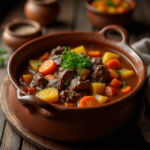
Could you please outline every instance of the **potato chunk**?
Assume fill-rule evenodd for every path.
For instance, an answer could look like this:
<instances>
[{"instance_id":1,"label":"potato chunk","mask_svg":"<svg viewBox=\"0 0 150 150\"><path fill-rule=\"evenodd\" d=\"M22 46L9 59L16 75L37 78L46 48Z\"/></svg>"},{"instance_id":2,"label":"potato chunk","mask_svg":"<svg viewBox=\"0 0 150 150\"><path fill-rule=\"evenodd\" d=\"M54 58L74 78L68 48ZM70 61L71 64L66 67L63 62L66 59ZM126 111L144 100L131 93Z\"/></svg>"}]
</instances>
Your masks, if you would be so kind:
<instances>
[{"instance_id":1,"label":"potato chunk","mask_svg":"<svg viewBox=\"0 0 150 150\"><path fill-rule=\"evenodd\" d=\"M32 71L37 72L38 72L39 66L38 68L38 64L41 62L37 60L29 60L29 66Z\"/></svg>"},{"instance_id":2,"label":"potato chunk","mask_svg":"<svg viewBox=\"0 0 150 150\"><path fill-rule=\"evenodd\" d=\"M107 63L109 60L114 59L119 59L119 55L115 53L109 52L107 52L103 55L102 60L103 63Z\"/></svg>"},{"instance_id":3,"label":"potato chunk","mask_svg":"<svg viewBox=\"0 0 150 150\"><path fill-rule=\"evenodd\" d=\"M91 93L99 94L103 94L105 90L105 83L91 83Z\"/></svg>"},{"instance_id":4,"label":"potato chunk","mask_svg":"<svg viewBox=\"0 0 150 150\"><path fill-rule=\"evenodd\" d=\"M98 94L93 93L93 96L98 100L99 104L103 104L107 102L108 101L108 97L107 96L103 96Z\"/></svg>"},{"instance_id":5,"label":"potato chunk","mask_svg":"<svg viewBox=\"0 0 150 150\"><path fill-rule=\"evenodd\" d=\"M80 76L84 76L88 77L90 74L90 70L89 70L85 68L76 68L77 75L78 73Z\"/></svg>"},{"instance_id":6,"label":"potato chunk","mask_svg":"<svg viewBox=\"0 0 150 150\"><path fill-rule=\"evenodd\" d=\"M118 71L122 72L120 73L120 77L124 78L128 78L132 76L134 73L134 71L123 68Z\"/></svg>"},{"instance_id":7,"label":"potato chunk","mask_svg":"<svg viewBox=\"0 0 150 150\"><path fill-rule=\"evenodd\" d=\"M87 55L87 53L83 45L81 46L80 46L71 50L72 53L73 51L77 54L78 53L82 53L86 55Z\"/></svg>"},{"instance_id":8,"label":"potato chunk","mask_svg":"<svg viewBox=\"0 0 150 150\"><path fill-rule=\"evenodd\" d=\"M48 89L44 89L40 91L37 93L37 97L47 102L48 103L57 103L59 101L59 97L58 90L55 88L46 88Z\"/></svg>"}]
</instances>

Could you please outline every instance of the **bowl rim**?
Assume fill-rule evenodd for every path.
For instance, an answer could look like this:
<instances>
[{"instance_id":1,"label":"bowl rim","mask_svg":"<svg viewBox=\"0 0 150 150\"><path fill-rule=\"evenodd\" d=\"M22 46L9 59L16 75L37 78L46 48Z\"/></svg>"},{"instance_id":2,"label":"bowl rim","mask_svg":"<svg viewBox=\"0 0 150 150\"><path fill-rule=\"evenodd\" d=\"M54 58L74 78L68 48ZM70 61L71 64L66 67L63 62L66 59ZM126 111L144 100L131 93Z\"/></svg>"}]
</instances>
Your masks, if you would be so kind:
<instances>
[{"instance_id":1,"label":"bowl rim","mask_svg":"<svg viewBox=\"0 0 150 150\"><path fill-rule=\"evenodd\" d=\"M122 97L115 100L98 106L88 107L68 107L61 105L52 103L50 104L46 102L47 104L48 105L61 110L65 110L80 111L78 112L85 110L98 110L106 107L113 106L128 99L136 94L143 86L146 80L146 78L147 70L144 62L140 55L132 48L130 47L128 43L124 43L126 47L127 46L129 48L138 56L142 63L144 70L143 72L144 76L142 80L140 85L137 88L137 84L136 86L131 92ZM24 44L15 51L10 58L8 62L7 70L8 76L10 80L14 87L23 93L27 95L31 95L32 94L28 94L23 91L18 84L16 84L14 80L10 71L10 65L12 61L14 56L24 48L29 45L32 45L32 43L40 41L42 39L49 37L64 35L75 34L91 34L96 35L94 34L99 34L99 32L92 32L74 31L65 31L67 32L55 33L47 35L44 35L34 39ZM41 101L40 99L35 96L32 95L35 99L39 99Z\"/></svg>"},{"instance_id":2,"label":"bowl rim","mask_svg":"<svg viewBox=\"0 0 150 150\"><path fill-rule=\"evenodd\" d=\"M108 16L118 16L131 13L132 12L136 9L137 5L136 7L136 4L134 0L125 0L131 3L132 1L133 5L133 8L126 12L121 14L114 13L114 14L105 13L97 10L97 9L92 6L91 5L89 2L91 0L84 0L84 5L86 8L87 9L93 12L94 13L101 15Z\"/></svg>"},{"instance_id":3,"label":"bowl rim","mask_svg":"<svg viewBox=\"0 0 150 150\"><path fill-rule=\"evenodd\" d=\"M6 25L5 29L9 34L13 36L24 37L33 36L40 32L41 32L41 25L37 22L33 20L27 19L16 19L18 20L13 20L15 21L10 22ZM16 25L29 25L35 27L36 29L34 32L26 34L20 34L12 31L11 28L12 27Z\"/></svg>"}]
</instances>

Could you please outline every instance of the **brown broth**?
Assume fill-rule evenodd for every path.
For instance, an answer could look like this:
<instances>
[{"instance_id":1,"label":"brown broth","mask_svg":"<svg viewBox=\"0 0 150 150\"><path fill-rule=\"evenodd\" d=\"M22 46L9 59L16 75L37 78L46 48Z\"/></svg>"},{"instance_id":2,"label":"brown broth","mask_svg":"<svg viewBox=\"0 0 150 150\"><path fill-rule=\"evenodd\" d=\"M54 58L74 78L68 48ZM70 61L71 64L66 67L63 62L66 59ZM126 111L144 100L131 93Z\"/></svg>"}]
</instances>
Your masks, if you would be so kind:
<instances>
[{"instance_id":1,"label":"brown broth","mask_svg":"<svg viewBox=\"0 0 150 150\"><path fill-rule=\"evenodd\" d=\"M121 68L125 68L131 70L135 71L134 72L134 75L132 77L125 79L120 78L118 79L122 82L125 82L125 84L130 86L132 90L136 85L138 80L138 78L137 74L133 66L132 65L126 58L119 54L120 55L119 59L120 65ZM27 60L21 67L19 70L19 71L16 78L17 78L18 84L19 84L21 88L22 87L24 86L28 87L31 85L25 85L22 81L21 83L21 79L22 75L27 74L35 75L34 74L31 70L30 70L28 66L28 61L30 60ZM100 51L102 57L105 52L112 52L117 53L117 51L112 50L104 48L105 47L95 46L84 46L86 50L87 51L96 50ZM116 92L115 96L109 96L105 94L103 94L103 95L108 97L109 101L113 101L124 96L121 92L121 87L117 88L115 88ZM45 53L43 52L39 54L34 57L31 58L33 59L37 59L37 60ZM59 100L61 101L57 104L64 105L65 105L65 102L63 100ZM39 90L38 89L32 94L36 95L36 94ZM79 104L77 103L74 105L76 106ZM73 47L72 47L70 48L75 48Z\"/></svg>"}]
</instances>

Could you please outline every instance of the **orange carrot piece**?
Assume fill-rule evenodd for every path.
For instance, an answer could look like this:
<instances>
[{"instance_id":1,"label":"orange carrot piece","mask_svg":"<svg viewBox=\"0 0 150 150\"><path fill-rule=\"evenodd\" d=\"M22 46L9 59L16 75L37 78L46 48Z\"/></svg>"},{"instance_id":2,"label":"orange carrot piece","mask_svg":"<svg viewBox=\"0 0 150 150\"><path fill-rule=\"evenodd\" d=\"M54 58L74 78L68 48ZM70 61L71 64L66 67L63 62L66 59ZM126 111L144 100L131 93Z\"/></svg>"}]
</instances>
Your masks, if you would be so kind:
<instances>
[{"instance_id":1,"label":"orange carrot piece","mask_svg":"<svg viewBox=\"0 0 150 150\"><path fill-rule=\"evenodd\" d=\"M30 84L33 78L33 75L26 74L28 75L22 75L22 79L21 77L22 82L27 83L25 84Z\"/></svg>"},{"instance_id":2,"label":"orange carrot piece","mask_svg":"<svg viewBox=\"0 0 150 150\"><path fill-rule=\"evenodd\" d=\"M117 8L117 13L121 14L125 12L126 11L124 7L120 6Z\"/></svg>"},{"instance_id":3,"label":"orange carrot piece","mask_svg":"<svg viewBox=\"0 0 150 150\"><path fill-rule=\"evenodd\" d=\"M45 77L48 81L56 79L55 78L53 75L49 74L50 75L46 75Z\"/></svg>"},{"instance_id":4,"label":"orange carrot piece","mask_svg":"<svg viewBox=\"0 0 150 150\"><path fill-rule=\"evenodd\" d=\"M49 58L50 54L48 52L44 52L46 53L42 56L40 58L41 61L46 60Z\"/></svg>"},{"instance_id":5,"label":"orange carrot piece","mask_svg":"<svg viewBox=\"0 0 150 150\"><path fill-rule=\"evenodd\" d=\"M115 87L120 87L122 83L117 79L115 77L109 84L110 86Z\"/></svg>"},{"instance_id":6,"label":"orange carrot piece","mask_svg":"<svg viewBox=\"0 0 150 150\"><path fill-rule=\"evenodd\" d=\"M21 88L26 92L28 92L28 88L25 86Z\"/></svg>"},{"instance_id":7,"label":"orange carrot piece","mask_svg":"<svg viewBox=\"0 0 150 150\"><path fill-rule=\"evenodd\" d=\"M129 93L131 91L131 87L130 86L126 86L126 87L121 89L121 92L125 94Z\"/></svg>"},{"instance_id":8,"label":"orange carrot piece","mask_svg":"<svg viewBox=\"0 0 150 150\"><path fill-rule=\"evenodd\" d=\"M93 96L84 96L79 102L79 107L88 107L95 106L99 106L99 103L97 99Z\"/></svg>"},{"instance_id":9,"label":"orange carrot piece","mask_svg":"<svg viewBox=\"0 0 150 150\"><path fill-rule=\"evenodd\" d=\"M47 60L42 64L41 65L39 68L39 72L44 75L52 74L57 68L57 67L56 63L52 60Z\"/></svg>"},{"instance_id":10,"label":"orange carrot piece","mask_svg":"<svg viewBox=\"0 0 150 150\"><path fill-rule=\"evenodd\" d=\"M91 57L99 57L100 55L100 51L88 51L88 55Z\"/></svg>"},{"instance_id":11,"label":"orange carrot piece","mask_svg":"<svg viewBox=\"0 0 150 150\"><path fill-rule=\"evenodd\" d=\"M111 60L110 60L107 62L105 67L107 68L105 69L110 69L110 68L115 70L119 70L120 68L120 63L117 59L113 59Z\"/></svg>"},{"instance_id":12,"label":"orange carrot piece","mask_svg":"<svg viewBox=\"0 0 150 150\"><path fill-rule=\"evenodd\" d=\"M118 78L119 78L118 72L117 74L114 69L109 69L109 74L111 79Z\"/></svg>"},{"instance_id":13,"label":"orange carrot piece","mask_svg":"<svg viewBox=\"0 0 150 150\"><path fill-rule=\"evenodd\" d=\"M114 96L116 92L116 91L113 87L107 86L106 85L105 91L106 95L110 96Z\"/></svg>"},{"instance_id":14,"label":"orange carrot piece","mask_svg":"<svg viewBox=\"0 0 150 150\"><path fill-rule=\"evenodd\" d=\"M28 87L28 92L31 94L36 91L36 88L30 87Z\"/></svg>"}]
</instances>

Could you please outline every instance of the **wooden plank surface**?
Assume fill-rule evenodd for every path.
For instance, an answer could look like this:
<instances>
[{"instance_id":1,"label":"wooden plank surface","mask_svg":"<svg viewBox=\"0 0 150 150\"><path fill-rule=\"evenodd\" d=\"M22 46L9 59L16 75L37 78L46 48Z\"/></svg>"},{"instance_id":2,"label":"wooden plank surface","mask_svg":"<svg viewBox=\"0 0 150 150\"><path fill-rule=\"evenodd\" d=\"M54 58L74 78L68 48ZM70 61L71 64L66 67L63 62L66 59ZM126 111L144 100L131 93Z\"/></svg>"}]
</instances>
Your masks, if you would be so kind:
<instances>
[{"instance_id":1,"label":"wooden plank surface","mask_svg":"<svg viewBox=\"0 0 150 150\"><path fill-rule=\"evenodd\" d=\"M89 21L86 15L86 10L83 3L83 0L61 0L57 1L59 2L61 8L61 12L58 17L57 21L50 25L42 28L43 34L49 34L58 32L69 31L73 30L74 31L98 31L98 29L94 28ZM136 9L133 14L133 19L129 25L126 28L129 34L129 43L131 44L145 37L150 37L150 1L148 0L135 0L138 4ZM0 107L0 150L40 150L34 146L26 141L12 129L10 125L5 121L5 118ZM150 149L150 145L144 141L139 132L137 128L132 131L132 132L129 139L132 140L131 144L128 140L128 143L124 142L116 138L116 140L119 140L120 143L117 148L116 145L112 143L109 144L111 145L105 146L107 145L102 145L101 150L113 150L111 149L120 150L136 150L134 149L143 150ZM11 21L14 19L24 19L25 17L23 10L24 5L26 1L27 0L21 0L11 11L2 21L1 26L2 26ZM5 66L4 68L0 68L0 85L7 73L6 69L8 60L9 58L7 58L5 62ZM10 58L11 55L14 51L4 44L1 38L0 39L0 48L2 47L6 47L7 52ZM121 36L115 33L112 33L108 36L116 40L120 40ZM94 143L93 143L88 147L87 148L88 150L92 149ZM81 147L77 146L76 144L74 149L82 149L83 144ZM2 34L3 30L4 29L0 29L0 34ZM131 134L128 131L127 133L123 135ZM126 138L121 139L125 141ZM131 124L134 125L136 124Z\"/></svg>"}]
</instances>

